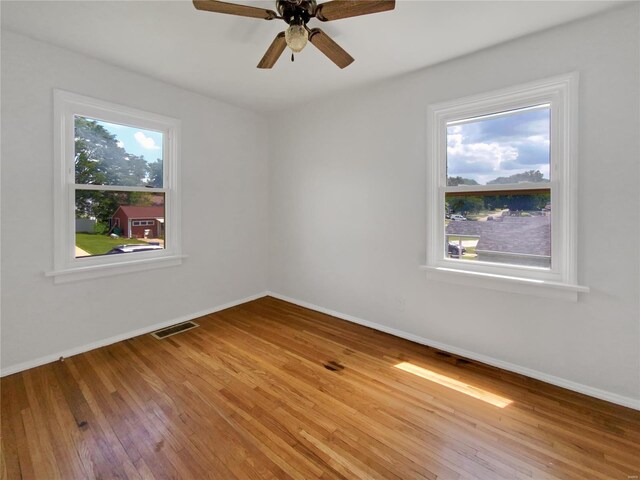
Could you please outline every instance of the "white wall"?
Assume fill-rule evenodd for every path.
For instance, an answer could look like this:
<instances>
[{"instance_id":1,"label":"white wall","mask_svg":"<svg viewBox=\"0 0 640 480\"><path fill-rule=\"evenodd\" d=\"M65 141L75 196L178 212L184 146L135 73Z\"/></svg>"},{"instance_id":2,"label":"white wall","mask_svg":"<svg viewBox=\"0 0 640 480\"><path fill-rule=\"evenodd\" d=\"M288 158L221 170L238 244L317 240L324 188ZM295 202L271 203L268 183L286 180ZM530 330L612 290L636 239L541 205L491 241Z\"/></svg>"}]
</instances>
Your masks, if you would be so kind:
<instances>
[{"instance_id":1,"label":"white wall","mask_svg":"<svg viewBox=\"0 0 640 480\"><path fill-rule=\"evenodd\" d=\"M528 37L391 81L265 118L128 71L5 31L2 35L2 370L11 370L63 352L202 311L267 290L403 332L606 393L626 404L640 399L640 258L634 246L639 234L638 195L639 167L639 9L635 6ZM573 303L428 281L417 267L425 261L426 173L426 105L572 71L581 74L580 109L579 280L593 291ZM182 119L183 239L188 258L182 266L56 286L44 273L53 267L52 234L52 88L59 88Z\"/></svg>"},{"instance_id":2,"label":"white wall","mask_svg":"<svg viewBox=\"0 0 640 480\"><path fill-rule=\"evenodd\" d=\"M553 377L567 385L574 381L584 391L599 389L602 396L637 406L640 398L639 231L639 25L637 4L476 53L405 77L274 115L270 122L270 291L475 354ZM426 172L426 115L427 105L573 71L580 72L579 217L579 282L592 288L575 303L430 281L417 267L425 262Z\"/></svg>"},{"instance_id":3,"label":"white wall","mask_svg":"<svg viewBox=\"0 0 640 480\"><path fill-rule=\"evenodd\" d=\"M265 120L260 116L107 64L4 31L2 39L2 370L11 370L18 365L150 326L241 299L266 290L267 245L267 132ZM182 125L181 169L182 173L183 251L189 256L181 266L60 285L43 275L53 268L53 135L52 91L53 87L181 119Z\"/></svg>"}]
</instances>

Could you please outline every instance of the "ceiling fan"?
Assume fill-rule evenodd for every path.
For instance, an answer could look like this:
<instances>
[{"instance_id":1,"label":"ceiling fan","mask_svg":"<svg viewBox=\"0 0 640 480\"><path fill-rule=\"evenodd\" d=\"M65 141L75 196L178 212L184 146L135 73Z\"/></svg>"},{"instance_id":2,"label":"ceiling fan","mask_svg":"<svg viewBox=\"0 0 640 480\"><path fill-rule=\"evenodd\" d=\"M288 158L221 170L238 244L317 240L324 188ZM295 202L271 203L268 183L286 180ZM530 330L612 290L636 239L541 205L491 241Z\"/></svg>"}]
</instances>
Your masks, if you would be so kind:
<instances>
[{"instance_id":1,"label":"ceiling fan","mask_svg":"<svg viewBox=\"0 0 640 480\"><path fill-rule=\"evenodd\" d=\"M272 68L287 46L295 53L301 52L308 40L340 68L345 68L355 60L343 49L319 28L308 29L307 24L311 18L315 18L323 22L392 10L395 6L395 0L333 0L318 5L316 0L276 0L276 11L251 6L229 3L216 0L193 0L194 7L199 10L265 19L265 20L282 19L289 25L287 29L277 35L256 67L266 69Z\"/></svg>"}]
</instances>

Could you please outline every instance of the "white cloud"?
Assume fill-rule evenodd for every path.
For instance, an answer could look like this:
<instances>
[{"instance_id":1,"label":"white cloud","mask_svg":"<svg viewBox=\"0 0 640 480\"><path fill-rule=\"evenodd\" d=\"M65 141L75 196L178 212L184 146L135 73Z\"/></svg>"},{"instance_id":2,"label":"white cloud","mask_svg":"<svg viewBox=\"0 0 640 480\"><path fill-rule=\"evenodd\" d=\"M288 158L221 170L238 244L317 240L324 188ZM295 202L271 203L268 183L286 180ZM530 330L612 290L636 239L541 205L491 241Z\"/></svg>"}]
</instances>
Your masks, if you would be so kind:
<instances>
[{"instance_id":1,"label":"white cloud","mask_svg":"<svg viewBox=\"0 0 640 480\"><path fill-rule=\"evenodd\" d=\"M134 137L143 148L153 150L160 150L160 147L156 144L154 139L146 136L143 132L139 131L134 134Z\"/></svg>"},{"instance_id":2,"label":"white cloud","mask_svg":"<svg viewBox=\"0 0 640 480\"><path fill-rule=\"evenodd\" d=\"M518 149L508 144L502 144L495 142L464 143L464 137L462 132L451 128L448 135L448 141L447 150L449 162L449 169L451 173L458 174L472 173L477 175L483 173L500 172L502 163L516 160L518 157Z\"/></svg>"},{"instance_id":3,"label":"white cloud","mask_svg":"<svg viewBox=\"0 0 640 480\"><path fill-rule=\"evenodd\" d=\"M548 113L539 112L515 116L451 126L447 127L447 163L449 176L460 176L475 180L482 184L499 177L504 177L530 170L539 170L544 174L545 178L549 178L549 124Z\"/></svg>"},{"instance_id":4,"label":"white cloud","mask_svg":"<svg viewBox=\"0 0 640 480\"><path fill-rule=\"evenodd\" d=\"M545 146L549 146L550 144L549 136L547 135L534 135L532 136L526 137L528 141L534 144L537 144Z\"/></svg>"}]
</instances>

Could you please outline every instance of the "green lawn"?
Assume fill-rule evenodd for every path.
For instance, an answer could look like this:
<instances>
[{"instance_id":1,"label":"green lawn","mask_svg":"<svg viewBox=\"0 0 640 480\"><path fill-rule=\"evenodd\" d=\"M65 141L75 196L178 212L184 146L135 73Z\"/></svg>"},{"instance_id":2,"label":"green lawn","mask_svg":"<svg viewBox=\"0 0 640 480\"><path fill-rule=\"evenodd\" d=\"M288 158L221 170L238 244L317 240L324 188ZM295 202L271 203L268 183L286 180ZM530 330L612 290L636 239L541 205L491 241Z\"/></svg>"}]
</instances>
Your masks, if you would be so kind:
<instances>
[{"instance_id":1,"label":"green lawn","mask_svg":"<svg viewBox=\"0 0 640 480\"><path fill-rule=\"evenodd\" d=\"M466 260L475 260L477 259L476 248L474 247L466 247L466 253L463 254L462 258Z\"/></svg>"},{"instance_id":2,"label":"green lawn","mask_svg":"<svg viewBox=\"0 0 640 480\"><path fill-rule=\"evenodd\" d=\"M124 244L144 244L146 242L135 239L121 238L112 238L105 235L81 233L76 233L76 246L93 255L105 254L116 246Z\"/></svg>"}]
</instances>

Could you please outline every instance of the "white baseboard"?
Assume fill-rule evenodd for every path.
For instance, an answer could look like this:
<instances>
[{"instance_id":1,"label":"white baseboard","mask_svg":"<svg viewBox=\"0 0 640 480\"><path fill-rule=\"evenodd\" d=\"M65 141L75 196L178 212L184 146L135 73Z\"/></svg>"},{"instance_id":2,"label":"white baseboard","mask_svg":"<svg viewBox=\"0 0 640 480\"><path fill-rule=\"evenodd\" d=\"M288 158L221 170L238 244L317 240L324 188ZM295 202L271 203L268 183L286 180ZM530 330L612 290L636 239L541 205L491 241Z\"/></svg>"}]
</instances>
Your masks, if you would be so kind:
<instances>
[{"instance_id":1,"label":"white baseboard","mask_svg":"<svg viewBox=\"0 0 640 480\"><path fill-rule=\"evenodd\" d=\"M640 400L624 396L568 380L504 361L435 341L376 323L361 319L357 317L335 311L273 292L269 291L268 295L275 298L361 325L440 350L516 373L596 398L634 409L640 410Z\"/></svg>"},{"instance_id":2,"label":"white baseboard","mask_svg":"<svg viewBox=\"0 0 640 480\"><path fill-rule=\"evenodd\" d=\"M132 331L97 341L84 345L41 357L36 359L25 362L4 368L0 372L0 376L2 377L59 360L60 356L66 358L105 346L155 331L160 329L191 320L226 309L260 298L267 296L267 292L262 292L257 294L230 302L205 310L186 315L167 321L151 325Z\"/></svg>"},{"instance_id":3,"label":"white baseboard","mask_svg":"<svg viewBox=\"0 0 640 480\"><path fill-rule=\"evenodd\" d=\"M168 321L155 324L146 327L70 349L4 368L0 372L2 377L42 365L56 361L61 357L65 358L155 331L176 324L191 320L267 296L271 296L318 312L326 314L421 344L513 372L580 393L634 409L640 410L640 400L635 399L578 383L480 354L462 349L369 321L350 315L335 311L273 292L263 292L208 309L179 317Z\"/></svg>"}]
</instances>

